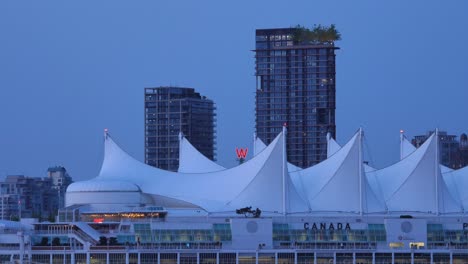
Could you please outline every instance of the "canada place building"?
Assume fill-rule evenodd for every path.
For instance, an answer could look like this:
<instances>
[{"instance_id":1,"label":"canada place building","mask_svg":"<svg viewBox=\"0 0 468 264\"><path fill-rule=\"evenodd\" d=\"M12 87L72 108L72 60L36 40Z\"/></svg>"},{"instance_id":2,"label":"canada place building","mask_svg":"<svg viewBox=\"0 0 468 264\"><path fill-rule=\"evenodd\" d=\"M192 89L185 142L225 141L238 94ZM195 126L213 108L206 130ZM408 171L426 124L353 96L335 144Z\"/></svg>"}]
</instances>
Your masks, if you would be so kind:
<instances>
[{"instance_id":1,"label":"canada place building","mask_svg":"<svg viewBox=\"0 0 468 264\"><path fill-rule=\"evenodd\" d=\"M294 28L256 29L256 46L255 50L256 66L256 135L268 145L281 130L283 125L287 126L287 148L288 161L297 166L304 168L320 162L326 158L326 135L329 131L334 138L336 133L335 120L335 53L336 47L333 41L312 41L297 38L299 31L308 30L300 27Z\"/></svg>"},{"instance_id":2,"label":"canada place building","mask_svg":"<svg viewBox=\"0 0 468 264\"><path fill-rule=\"evenodd\" d=\"M152 166L167 170L177 171L179 164L179 131L191 142L191 144L195 147L204 155L211 160L215 160L215 151L216 137L215 130L216 122L215 105L212 100L208 99L196 92L193 88L171 87L159 87L155 88L145 88L145 163Z\"/></svg>"}]
</instances>

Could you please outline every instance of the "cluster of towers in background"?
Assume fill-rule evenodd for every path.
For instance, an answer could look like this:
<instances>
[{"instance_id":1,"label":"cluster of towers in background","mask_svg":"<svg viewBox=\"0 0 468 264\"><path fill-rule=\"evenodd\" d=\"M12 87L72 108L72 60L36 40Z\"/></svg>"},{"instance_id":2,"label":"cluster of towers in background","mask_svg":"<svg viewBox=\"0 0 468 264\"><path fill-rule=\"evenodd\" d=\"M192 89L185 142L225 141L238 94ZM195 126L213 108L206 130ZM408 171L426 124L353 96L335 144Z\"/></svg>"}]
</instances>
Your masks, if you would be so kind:
<instances>
[{"instance_id":1,"label":"cluster of towers in background","mask_svg":"<svg viewBox=\"0 0 468 264\"><path fill-rule=\"evenodd\" d=\"M256 46L254 51L256 60L256 135L268 145L282 129L285 124L288 128L287 147L288 161L299 167L307 167L326 159L326 135L328 131L335 137L335 52L337 48L333 41L305 42L295 38L296 32L302 28L280 28L256 30ZM215 105L213 101L197 93L192 88L169 87L145 88L145 162L150 165L169 170L178 170L178 135L180 131L202 154L211 159L216 159L216 122Z\"/></svg>"},{"instance_id":2,"label":"cluster of towers in background","mask_svg":"<svg viewBox=\"0 0 468 264\"><path fill-rule=\"evenodd\" d=\"M336 75L335 52L338 48L332 39L311 41L306 41L297 37L305 28L292 28L256 29L255 63L256 87L256 135L268 145L281 130L284 125L288 126L287 143L288 161L296 166L304 168L318 163L326 158L327 146L326 134L330 133L335 139L336 129L335 120L336 98ZM216 160L216 107L214 102L196 92L193 88L171 87L159 87L155 88L145 88L145 163L163 169L177 171L179 153L179 131L203 154L212 160ZM454 169L468 165L468 142L464 133L458 142L455 136L441 132L441 161L445 165ZM422 144L431 132L427 135L417 136L412 140L415 146Z\"/></svg>"}]
</instances>

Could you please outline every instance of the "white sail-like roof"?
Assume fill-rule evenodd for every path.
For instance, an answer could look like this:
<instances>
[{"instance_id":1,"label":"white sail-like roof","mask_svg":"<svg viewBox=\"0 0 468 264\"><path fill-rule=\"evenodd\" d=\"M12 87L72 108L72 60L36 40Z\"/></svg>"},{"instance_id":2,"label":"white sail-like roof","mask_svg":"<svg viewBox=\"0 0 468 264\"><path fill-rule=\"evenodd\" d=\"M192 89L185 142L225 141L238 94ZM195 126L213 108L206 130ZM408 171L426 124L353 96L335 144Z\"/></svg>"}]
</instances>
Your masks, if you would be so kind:
<instances>
[{"instance_id":1,"label":"white sail-like roof","mask_svg":"<svg viewBox=\"0 0 468 264\"><path fill-rule=\"evenodd\" d=\"M131 200L130 204L157 204L161 206L177 208L202 208L209 213L232 213L236 209L251 206L267 213L280 214L305 213L312 212L364 214L373 213L414 212L436 214L461 213L468 204L468 196L465 191L468 186L468 168L442 174L438 156L439 138L434 134L420 147L395 164L383 169L373 171L363 163L362 131L357 132L348 143L341 147L335 142L333 154L323 162L308 168L291 172L286 160L286 133L285 129L272 142L269 146L265 146L259 139L255 141L255 157L231 169L221 169L208 160L198 160L201 155L188 141L182 143L183 153L187 153L185 171L198 171L199 173L170 172L149 166L133 158L120 148L106 132L105 137L105 155L99 175L94 179L71 184L67 190L67 200L72 204L92 203L111 194L117 198L104 203L122 204ZM190 159L194 159L196 163L190 164Z\"/></svg>"},{"instance_id":2,"label":"white sail-like roof","mask_svg":"<svg viewBox=\"0 0 468 264\"><path fill-rule=\"evenodd\" d=\"M339 150L341 149L341 146L332 138L331 133L328 132L326 137L327 139L327 158L331 157L331 156Z\"/></svg>"},{"instance_id":3,"label":"white sail-like roof","mask_svg":"<svg viewBox=\"0 0 468 264\"><path fill-rule=\"evenodd\" d=\"M406 137L403 133L400 133L400 160L404 159L405 158L415 151L417 149Z\"/></svg>"},{"instance_id":4,"label":"white sail-like roof","mask_svg":"<svg viewBox=\"0 0 468 264\"><path fill-rule=\"evenodd\" d=\"M331 137L331 133L328 132L327 135L327 158L329 158L339 150L341 149L341 145L340 145ZM365 163L364 164L364 170L365 172L377 170L375 168Z\"/></svg>"},{"instance_id":5,"label":"white sail-like roof","mask_svg":"<svg viewBox=\"0 0 468 264\"><path fill-rule=\"evenodd\" d=\"M298 194L292 183L288 173L288 169L286 165L286 156L284 132L281 135L281 144L273 142L269 147L275 143L274 149L271 152L270 158L266 161L263 168L241 193L228 203L227 209L231 209L243 207L249 205L249 201L254 200L259 202L253 206L261 208L264 210L275 212L306 212L310 210Z\"/></svg>"},{"instance_id":6,"label":"white sail-like roof","mask_svg":"<svg viewBox=\"0 0 468 264\"><path fill-rule=\"evenodd\" d=\"M438 162L438 140L436 136L432 135L422 146L397 163L386 168L367 173L369 177L374 177L379 187L377 191L381 192L383 196L389 211L398 212L410 211L436 214L441 213L452 213L461 211L461 206L450 194L446 185L442 178Z\"/></svg>"},{"instance_id":7,"label":"white sail-like roof","mask_svg":"<svg viewBox=\"0 0 468 264\"><path fill-rule=\"evenodd\" d=\"M268 146L260 139L260 138L255 135L254 136L254 140L253 145L254 149L253 154L255 156L259 153Z\"/></svg>"},{"instance_id":8,"label":"white sail-like roof","mask_svg":"<svg viewBox=\"0 0 468 264\"><path fill-rule=\"evenodd\" d=\"M254 156L261 152L261 151L267 147L267 146L261 139L256 136L254 136ZM301 170L303 169L288 162L287 163L288 171L291 172Z\"/></svg>"},{"instance_id":9,"label":"white sail-like roof","mask_svg":"<svg viewBox=\"0 0 468 264\"><path fill-rule=\"evenodd\" d=\"M365 177L362 161L360 133L359 131L348 143L326 160L318 164L300 171L290 173L294 183L302 197L306 199L312 211L323 211L359 213L381 212L385 212L385 206L382 201L374 194Z\"/></svg>"},{"instance_id":10,"label":"white sail-like roof","mask_svg":"<svg viewBox=\"0 0 468 264\"><path fill-rule=\"evenodd\" d=\"M179 137L179 165L178 172L185 173L202 173L219 171L225 169L224 167L207 158L194 147L185 137L180 134Z\"/></svg>"},{"instance_id":11,"label":"white sail-like roof","mask_svg":"<svg viewBox=\"0 0 468 264\"><path fill-rule=\"evenodd\" d=\"M282 171L283 134L282 132L267 148L250 160L236 167L216 172L192 174L170 172L149 166L134 159L125 152L107 135L105 142L105 158L97 180L129 181L139 186L144 193L153 194L183 201L197 205L209 212L218 212L222 210L232 210L236 207L255 206L264 211L283 213L293 212L291 210L305 211L306 206L304 202L302 204L299 197L287 187L289 176ZM282 197L283 184L278 184L280 178L282 183L284 177L285 179L286 203L296 205L294 208L283 204L283 199L272 199L271 195Z\"/></svg>"},{"instance_id":12,"label":"white sail-like roof","mask_svg":"<svg viewBox=\"0 0 468 264\"><path fill-rule=\"evenodd\" d=\"M445 181L451 193L461 202L464 209L468 208L468 166L461 169L449 171L443 174L444 181Z\"/></svg>"},{"instance_id":13,"label":"white sail-like roof","mask_svg":"<svg viewBox=\"0 0 468 264\"><path fill-rule=\"evenodd\" d=\"M67 188L67 192L113 192L113 191L120 192L141 192L140 187L128 181L105 180L101 180L93 179L94 180L81 181L73 183Z\"/></svg>"},{"instance_id":14,"label":"white sail-like roof","mask_svg":"<svg viewBox=\"0 0 468 264\"><path fill-rule=\"evenodd\" d=\"M401 133L400 138L400 160L408 156L417 149L407 138L404 134ZM449 172L454 170L450 168L443 165L440 165L441 173L444 173Z\"/></svg>"}]
</instances>

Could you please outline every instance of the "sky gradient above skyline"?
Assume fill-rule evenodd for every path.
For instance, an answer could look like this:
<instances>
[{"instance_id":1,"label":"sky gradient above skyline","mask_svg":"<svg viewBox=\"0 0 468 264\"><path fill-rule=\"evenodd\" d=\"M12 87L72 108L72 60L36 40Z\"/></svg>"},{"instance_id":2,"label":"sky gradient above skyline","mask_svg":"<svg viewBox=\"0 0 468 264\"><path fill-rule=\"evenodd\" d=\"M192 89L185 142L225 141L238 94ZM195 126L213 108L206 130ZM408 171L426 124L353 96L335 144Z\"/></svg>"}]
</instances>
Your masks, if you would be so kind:
<instances>
[{"instance_id":1,"label":"sky gradient above skyline","mask_svg":"<svg viewBox=\"0 0 468 264\"><path fill-rule=\"evenodd\" d=\"M83 1L75 2L53 1L1 1L0 6L0 121L0 178L13 174L42 177L49 166L63 165L75 180L90 179L98 174L103 155L103 129L108 128L115 141L136 158L143 161L144 145L143 88L172 85L192 87L217 103L218 163L229 167L235 164L235 147L251 147L254 130L254 99L255 94L254 61L255 29L333 23L341 33L343 39L335 44L341 48L337 53L337 108L336 113L337 141L343 145L360 126L365 130L367 155L372 165L382 167L397 161L399 153L399 130L404 129L409 138L436 127L457 135L468 131L468 37L466 33L468 1L393 1L389 2L361 1L289 1L225 1Z\"/></svg>"}]
</instances>

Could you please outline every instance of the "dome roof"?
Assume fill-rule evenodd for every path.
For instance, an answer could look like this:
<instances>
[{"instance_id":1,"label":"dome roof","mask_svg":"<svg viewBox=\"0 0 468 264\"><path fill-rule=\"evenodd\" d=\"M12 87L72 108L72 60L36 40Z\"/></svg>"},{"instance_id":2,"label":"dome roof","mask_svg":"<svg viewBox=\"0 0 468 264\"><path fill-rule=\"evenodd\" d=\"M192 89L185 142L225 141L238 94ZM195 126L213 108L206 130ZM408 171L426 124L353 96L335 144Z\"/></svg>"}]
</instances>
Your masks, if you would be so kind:
<instances>
[{"instance_id":1,"label":"dome roof","mask_svg":"<svg viewBox=\"0 0 468 264\"><path fill-rule=\"evenodd\" d=\"M67 187L67 192L113 192L142 192L139 186L130 182L125 181L107 180L89 180L87 181L82 181L73 183Z\"/></svg>"}]
</instances>

